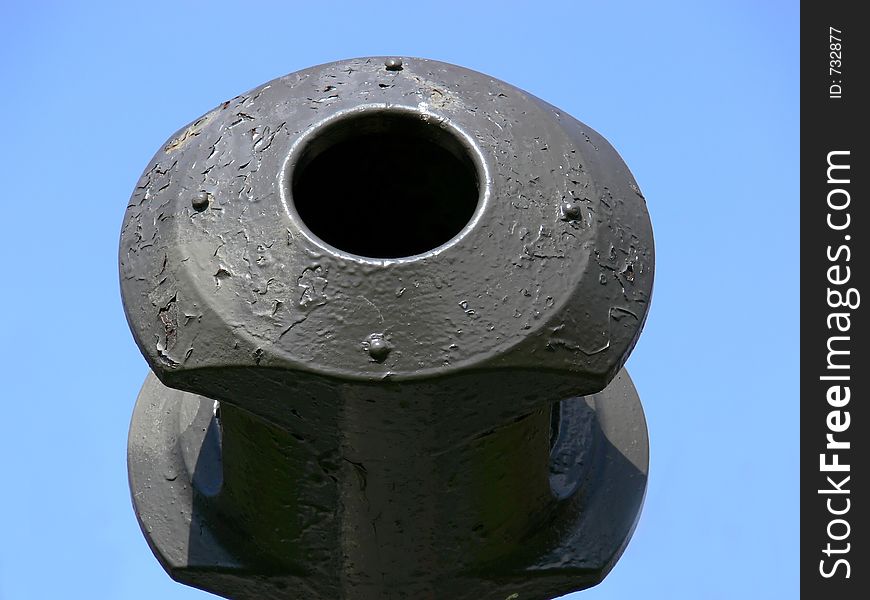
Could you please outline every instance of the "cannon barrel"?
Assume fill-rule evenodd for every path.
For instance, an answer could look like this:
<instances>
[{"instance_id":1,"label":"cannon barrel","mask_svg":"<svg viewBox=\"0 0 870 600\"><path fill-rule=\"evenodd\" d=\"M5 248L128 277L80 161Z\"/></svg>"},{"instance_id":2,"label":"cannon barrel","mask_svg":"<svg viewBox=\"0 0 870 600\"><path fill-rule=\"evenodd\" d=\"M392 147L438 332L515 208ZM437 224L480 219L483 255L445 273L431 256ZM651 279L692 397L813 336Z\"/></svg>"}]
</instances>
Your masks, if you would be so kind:
<instances>
[{"instance_id":1,"label":"cannon barrel","mask_svg":"<svg viewBox=\"0 0 870 600\"><path fill-rule=\"evenodd\" d=\"M432 60L382 57L339 61L283 76L222 104L173 135L147 166L128 204L119 245L123 305L134 338L151 369L138 398L130 430L128 461L133 505L149 546L168 573L178 581L230 598L305 598L548 599L596 584L606 575L627 544L641 509L647 474L647 432L638 396L623 366L644 325L653 283L653 239L645 200L623 161L605 139L572 117L526 92L474 71Z\"/></svg>"}]
</instances>

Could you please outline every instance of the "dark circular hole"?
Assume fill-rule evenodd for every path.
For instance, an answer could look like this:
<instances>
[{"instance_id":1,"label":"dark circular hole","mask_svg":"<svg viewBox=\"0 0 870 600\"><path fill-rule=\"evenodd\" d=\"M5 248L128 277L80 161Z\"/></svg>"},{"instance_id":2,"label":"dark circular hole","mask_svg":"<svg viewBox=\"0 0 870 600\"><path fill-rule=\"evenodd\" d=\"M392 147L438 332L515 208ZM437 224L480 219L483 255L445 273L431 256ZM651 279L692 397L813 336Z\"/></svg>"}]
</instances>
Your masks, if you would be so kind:
<instances>
[{"instance_id":1,"label":"dark circular hole","mask_svg":"<svg viewBox=\"0 0 870 600\"><path fill-rule=\"evenodd\" d=\"M342 119L324 128L305 147L292 175L291 193L296 212L313 234L336 248L360 256L376 258L396 258L417 255L438 247L456 236L471 219L478 204L479 192L477 170L466 149L454 135L437 125L428 123L417 115L385 111Z\"/></svg>"}]
</instances>

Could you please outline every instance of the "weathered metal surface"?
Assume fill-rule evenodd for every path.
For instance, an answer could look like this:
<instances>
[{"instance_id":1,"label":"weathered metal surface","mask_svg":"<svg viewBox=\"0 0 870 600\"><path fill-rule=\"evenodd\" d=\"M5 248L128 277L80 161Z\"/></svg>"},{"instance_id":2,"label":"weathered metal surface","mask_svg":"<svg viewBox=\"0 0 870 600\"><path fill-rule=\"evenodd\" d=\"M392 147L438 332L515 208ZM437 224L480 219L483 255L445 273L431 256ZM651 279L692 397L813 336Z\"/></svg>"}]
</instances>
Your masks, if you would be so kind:
<instances>
[{"instance_id":1,"label":"weathered metal surface","mask_svg":"<svg viewBox=\"0 0 870 600\"><path fill-rule=\"evenodd\" d=\"M130 432L130 477L136 511L154 553L174 578L231 598L489 598L546 599L594 584L605 575L624 548L640 510L646 478L646 430L635 391L621 368L638 337L649 305L653 274L652 234L643 197L622 160L603 138L568 115L512 86L464 68L421 59L368 58L336 62L288 75L220 105L169 139L144 172L127 209L120 245L122 294L131 332L153 371L140 395Z\"/></svg>"}]
</instances>

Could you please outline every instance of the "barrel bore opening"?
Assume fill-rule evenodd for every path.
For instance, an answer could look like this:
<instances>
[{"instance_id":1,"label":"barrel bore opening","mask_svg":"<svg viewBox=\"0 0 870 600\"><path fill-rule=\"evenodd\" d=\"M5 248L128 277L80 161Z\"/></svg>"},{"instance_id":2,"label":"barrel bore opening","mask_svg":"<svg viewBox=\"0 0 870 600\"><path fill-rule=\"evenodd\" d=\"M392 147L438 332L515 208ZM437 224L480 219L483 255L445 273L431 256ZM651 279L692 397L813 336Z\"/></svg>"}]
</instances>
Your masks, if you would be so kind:
<instances>
[{"instance_id":1,"label":"barrel bore opening","mask_svg":"<svg viewBox=\"0 0 870 600\"><path fill-rule=\"evenodd\" d=\"M290 177L292 204L301 220L314 235L335 248L359 256L375 258L402 258L422 254L439 247L457 236L473 217L479 201L480 187L477 169L468 149L455 134L415 113L383 110L341 118L316 132L303 149Z\"/></svg>"}]
</instances>

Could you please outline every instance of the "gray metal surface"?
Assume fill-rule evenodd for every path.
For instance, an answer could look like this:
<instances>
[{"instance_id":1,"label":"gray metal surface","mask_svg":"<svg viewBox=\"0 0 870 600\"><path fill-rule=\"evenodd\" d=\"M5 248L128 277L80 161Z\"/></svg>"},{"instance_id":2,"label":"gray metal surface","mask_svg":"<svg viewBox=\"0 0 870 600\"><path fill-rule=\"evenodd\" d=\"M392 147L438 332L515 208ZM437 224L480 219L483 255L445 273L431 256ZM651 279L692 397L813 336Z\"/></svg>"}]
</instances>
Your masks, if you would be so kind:
<instances>
[{"instance_id":1,"label":"gray metal surface","mask_svg":"<svg viewBox=\"0 0 870 600\"><path fill-rule=\"evenodd\" d=\"M419 432L358 431L370 423L355 418L347 437L359 442L352 450L346 440L339 449L319 453L298 433L288 433L224 405L217 420L214 400L165 387L150 374L137 401L130 433L129 471L135 510L154 554L175 580L230 598L466 598L543 600L595 585L607 574L626 546L638 518L646 486L648 455L646 427L639 399L624 370L601 394L562 401L556 438L549 441L549 409L471 439L432 450L432 434L424 444L413 438Z\"/></svg>"},{"instance_id":2,"label":"gray metal surface","mask_svg":"<svg viewBox=\"0 0 870 600\"><path fill-rule=\"evenodd\" d=\"M638 338L648 309L653 277L652 231L642 194L619 156L601 136L558 109L503 82L459 67L421 59L371 58L335 62L285 76L222 104L173 136L148 165L129 202L120 243L121 290L131 332L153 371L140 395L130 432L130 478L136 511L154 553L174 578L231 598L549 598L594 584L606 574L627 543L641 506L647 471L646 431L636 392L621 368Z\"/></svg>"}]
</instances>

